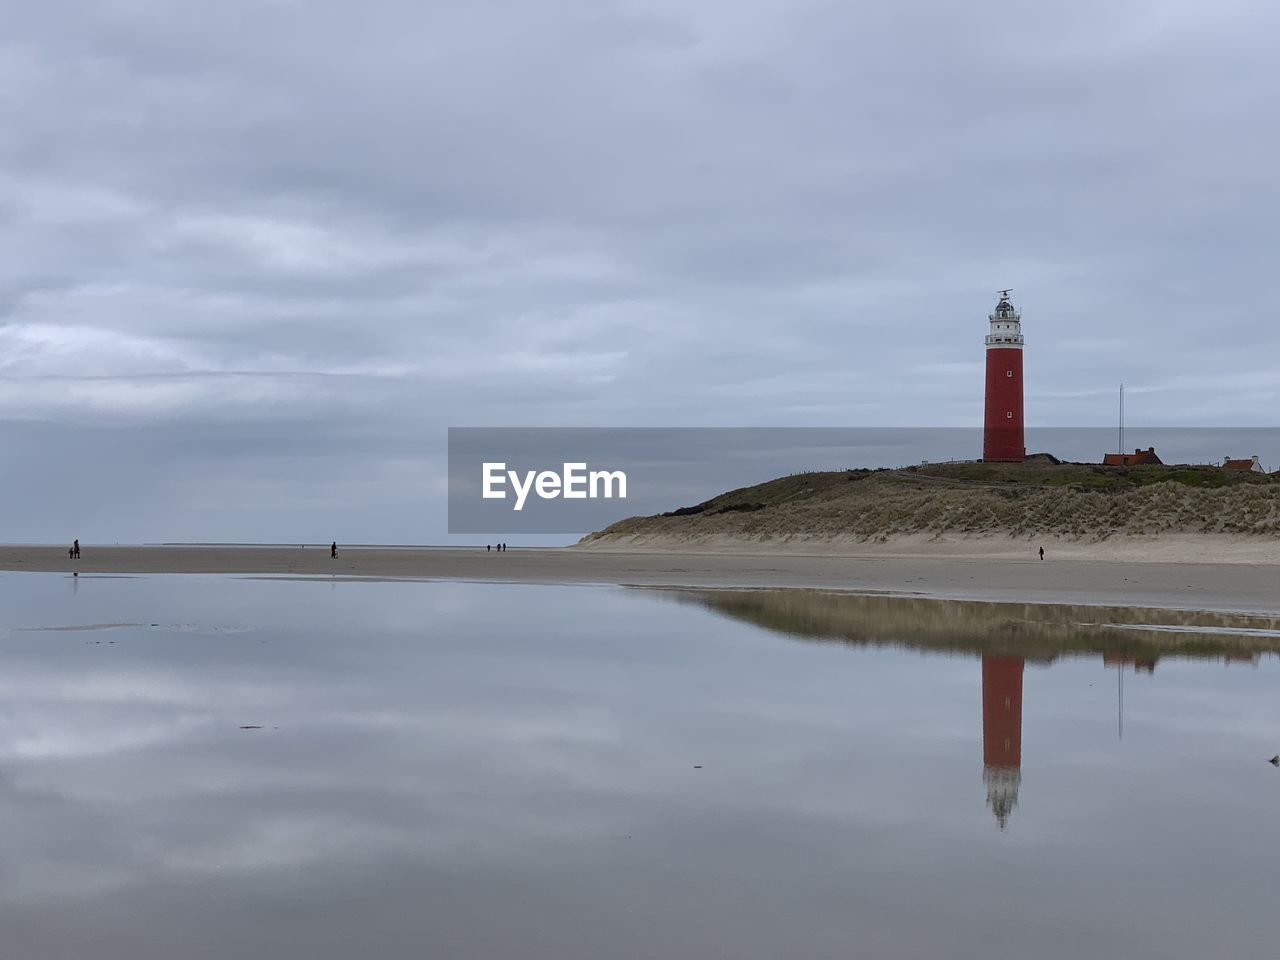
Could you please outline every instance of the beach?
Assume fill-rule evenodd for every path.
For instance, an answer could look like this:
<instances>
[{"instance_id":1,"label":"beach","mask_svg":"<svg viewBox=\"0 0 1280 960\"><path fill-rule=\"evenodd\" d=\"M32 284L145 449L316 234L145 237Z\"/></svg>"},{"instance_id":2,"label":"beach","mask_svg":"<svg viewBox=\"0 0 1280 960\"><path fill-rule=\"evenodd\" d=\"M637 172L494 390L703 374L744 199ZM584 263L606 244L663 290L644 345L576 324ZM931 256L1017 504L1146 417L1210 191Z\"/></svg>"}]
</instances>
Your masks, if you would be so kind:
<instances>
[{"instance_id":1,"label":"beach","mask_svg":"<svg viewBox=\"0 0 1280 960\"><path fill-rule=\"evenodd\" d=\"M793 549L749 552L729 549L623 551L574 548L516 549L501 553L477 549L342 547L337 559L330 558L327 546L98 546L86 543L81 561L68 561L65 548L50 546L0 546L0 571L77 573L81 575L214 574L265 577L322 577L347 579L495 581L525 583L593 583L647 586L732 587L803 587L986 601L1084 604L1269 613L1280 613L1280 566L1213 549L1207 544L1178 551L1150 548L1147 561L1117 556L1109 559L1104 544L1070 550L1052 544L1041 562L1027 543L984 549L975 544L937 547L934 555L905 543L893 548L862 547L862 553Z\"/></svg>"}]
</instances>

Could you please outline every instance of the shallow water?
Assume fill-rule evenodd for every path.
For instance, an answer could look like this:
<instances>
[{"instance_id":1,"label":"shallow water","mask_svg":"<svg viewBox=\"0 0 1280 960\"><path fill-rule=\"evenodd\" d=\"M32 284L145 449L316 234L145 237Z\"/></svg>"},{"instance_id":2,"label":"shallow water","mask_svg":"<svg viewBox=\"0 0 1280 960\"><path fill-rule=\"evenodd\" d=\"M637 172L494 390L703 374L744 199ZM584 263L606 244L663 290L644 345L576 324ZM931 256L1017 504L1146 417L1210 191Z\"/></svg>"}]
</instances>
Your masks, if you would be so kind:
<instances>
[{"instance_id":1,"label":"shallow water","mask_svg":"<svg viewBox=\"0 0 1280 960\"><path fill-rule=\"evenodd\" d=\"M1280 771L1265 761L1280 750L1280 668L1266 649L1268 625L1251 620L1172 618L1167 649L1152 611L1091 611L855 598L782 591L686 592L507 584L278 582L218 577L106 578L6 574L0 581L0 913L5 955L21 958L574 958L1274 957L1280 933L1274 898Z\"/></svg>"}]
</instances>

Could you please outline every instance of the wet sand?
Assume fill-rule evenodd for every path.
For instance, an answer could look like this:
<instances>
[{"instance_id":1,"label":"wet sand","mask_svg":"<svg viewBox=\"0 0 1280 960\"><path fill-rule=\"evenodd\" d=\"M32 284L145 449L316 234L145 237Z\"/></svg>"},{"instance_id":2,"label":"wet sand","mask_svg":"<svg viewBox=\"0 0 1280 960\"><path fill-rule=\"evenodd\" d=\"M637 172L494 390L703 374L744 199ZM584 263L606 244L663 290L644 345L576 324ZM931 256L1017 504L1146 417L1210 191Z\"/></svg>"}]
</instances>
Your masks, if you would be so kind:
<instances>
[{"instance_id":1,"label":"wet sand","mask_svg":"<svg viewBox=\"0 0 1280 960\"><path fill-rule=\"evenodd\" d=\"M326 547L140 546L101 547L85 544L81 561L68 561L65 548L45 546L0 546L0 571L79 572L80 576L182 573L256 576L493 581L544 583L600 583L655 586L746 587L808 587L974 600L1142 606L1280 614L1280 566L1268 564L1009 559L977 555L932 557L887 555L870 557L821 555L587 551L580 549L535 549L488 553L483 549L421 549L345 548L335 561Z\"/></svg>"}]
</instances>

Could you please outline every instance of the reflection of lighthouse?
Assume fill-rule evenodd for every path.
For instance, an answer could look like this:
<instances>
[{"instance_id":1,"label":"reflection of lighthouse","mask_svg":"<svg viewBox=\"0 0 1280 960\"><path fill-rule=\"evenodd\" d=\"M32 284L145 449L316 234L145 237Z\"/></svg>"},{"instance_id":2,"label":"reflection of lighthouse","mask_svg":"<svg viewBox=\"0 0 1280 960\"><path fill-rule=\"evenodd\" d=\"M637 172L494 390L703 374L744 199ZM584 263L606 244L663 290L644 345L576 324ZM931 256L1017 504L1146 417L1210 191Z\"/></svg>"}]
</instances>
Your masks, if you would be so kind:
<instances>
[{"instance_id":1,"label":"reflection of lighthouse","mask_svg":"<svg viewBox=\"0 0 1280 960\"><path fill-rule=\"evenodd\" d=\"M984 781L987 787L987 800L1002 830L1017 803L1021 772L1022 689L1024 659L1016 657L983 656L982 664Z\"/></svg>"}]
</instances>

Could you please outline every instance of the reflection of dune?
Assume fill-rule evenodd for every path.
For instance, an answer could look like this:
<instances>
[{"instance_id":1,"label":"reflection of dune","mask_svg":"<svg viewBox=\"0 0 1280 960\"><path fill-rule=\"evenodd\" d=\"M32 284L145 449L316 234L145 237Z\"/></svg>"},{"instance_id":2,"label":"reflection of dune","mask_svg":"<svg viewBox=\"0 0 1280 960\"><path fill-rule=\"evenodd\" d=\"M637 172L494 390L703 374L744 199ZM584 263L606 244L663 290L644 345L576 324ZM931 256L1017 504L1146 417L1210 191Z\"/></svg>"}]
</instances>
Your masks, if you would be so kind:
<instances>
[{"instance_id":1,"label":"reflection of dune","mask_svg":"<svg viewBox=\"0 0 1280 960\"><path fill-rule=\"evenodd\" d=\"M1253 660L1260 654L1280 651L1280 618L1208 612L1080 605L1019 604L909 598L790 589L766 590L673 590L678 599L790 636L871 646L891 646L982 655L1009 653L1033 661L1048 662L1060 656L1106 655L1152 667L1161 656Z\"/></svg>"}]
</instances>

